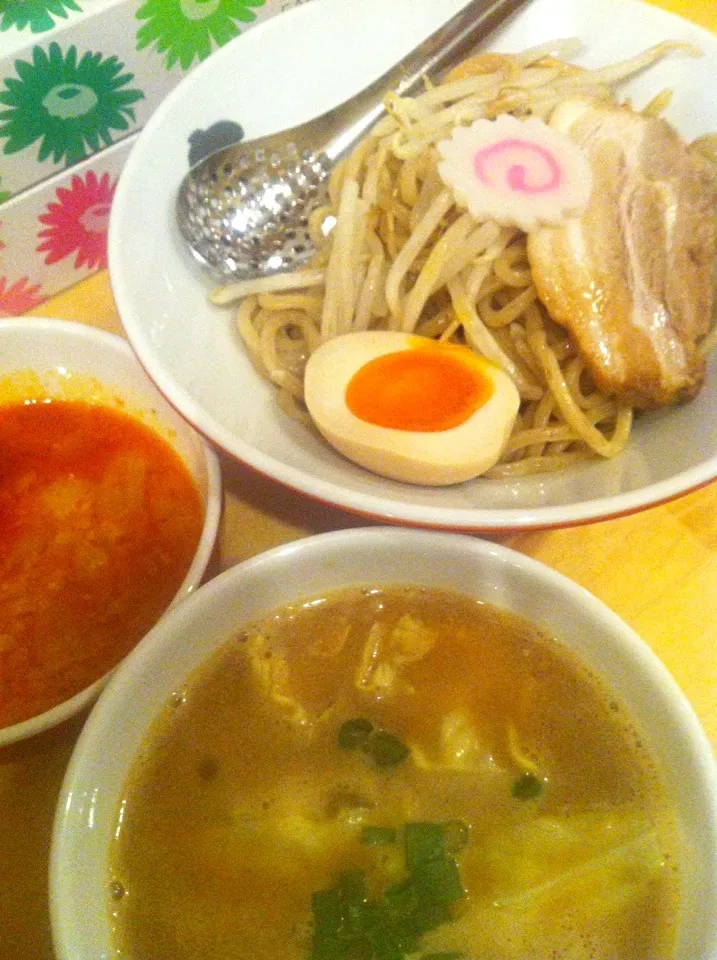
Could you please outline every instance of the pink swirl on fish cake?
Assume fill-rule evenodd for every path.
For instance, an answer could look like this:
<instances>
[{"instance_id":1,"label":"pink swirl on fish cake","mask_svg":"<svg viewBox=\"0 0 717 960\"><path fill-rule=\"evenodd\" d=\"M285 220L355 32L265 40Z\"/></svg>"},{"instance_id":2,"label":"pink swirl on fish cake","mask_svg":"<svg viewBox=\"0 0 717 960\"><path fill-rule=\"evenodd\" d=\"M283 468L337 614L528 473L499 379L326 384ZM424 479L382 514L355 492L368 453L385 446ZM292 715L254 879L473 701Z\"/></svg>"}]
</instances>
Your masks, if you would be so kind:
<instances>
[{"instance_id":1,"label":"pink swirl on fish cake","mask_svg":"<svg viewBox=\"0 0 717 960\"><path fill-rule=\"evenodd\" d=\"M548 193L556 190L561 186L563 179L561 166L550 151L541 145L529 140L518 138L506 138L475 152L474 158L474 172L479 181L491 189L500 189L506 193L506 186L511 192L532 195Z\"/></svg>"}]
</instances>

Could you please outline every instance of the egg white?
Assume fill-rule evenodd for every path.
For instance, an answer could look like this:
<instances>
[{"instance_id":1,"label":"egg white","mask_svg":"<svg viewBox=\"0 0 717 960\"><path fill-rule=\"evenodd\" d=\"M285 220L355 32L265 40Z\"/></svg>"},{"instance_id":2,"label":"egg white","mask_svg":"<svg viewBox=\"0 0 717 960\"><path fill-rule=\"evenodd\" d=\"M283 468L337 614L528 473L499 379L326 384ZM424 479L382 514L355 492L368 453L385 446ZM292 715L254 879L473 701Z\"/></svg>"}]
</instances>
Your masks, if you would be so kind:
<instances>
[{"instance_id":1,"label":"egg white","mask_svg":"<svg viewBox=\"0 0 717 960\"><path fill-rule=\"evenodd\" d=\"M450 485L474 478L487 470L497 462L512 430L520 403L519 394L513 382L502 370L478 355L469 358L492 383L493 391L488 400L458 426L434 432L404 430L378 426L360 419L347 406L345 398L347 386L355 373L368 362L382 355L415 348L420 339L414 335L388 331L369 331L339 336L324 343L310 357L305 370L304 391L306 406L317 428L326 440L344 456L363 467L385 477L410 483L431 486Z\"/></svg>"}]
</instances>

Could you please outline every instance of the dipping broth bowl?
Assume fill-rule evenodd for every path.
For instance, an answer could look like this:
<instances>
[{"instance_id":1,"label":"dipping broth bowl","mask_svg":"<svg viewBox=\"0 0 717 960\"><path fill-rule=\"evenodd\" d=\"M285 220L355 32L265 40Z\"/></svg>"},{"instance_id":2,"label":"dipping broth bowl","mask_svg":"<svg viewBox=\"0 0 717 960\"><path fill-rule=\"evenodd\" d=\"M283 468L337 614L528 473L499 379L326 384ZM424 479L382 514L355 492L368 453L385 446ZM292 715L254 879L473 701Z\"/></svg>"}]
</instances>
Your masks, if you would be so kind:
<instances>
[{"instance_id":1,"label":"dipping broth bowl","mask_svg":"<svg viewBox=\"0 0 717 960\"><path fill-rule=\"evenodd\" d=\"M349 586L414 584L454 590L527 618L566 645L624 706L648 752L659 768L681 834L682 884L676 960L713 960L717 953L717 773L710 745L689 703L658 658L615 614L582 588L538 562L505 548L464 535L377 527L330 533L298 540L248 560L219 575L163 618L121 665L89 717L68 768L57 809L51 852L50 883L52 930L58 960L96 960L113 956L108 900L108 857L124 783L149 725L192 670L207 660L214 650L247 624L290 602Z\"/></svg>"},{"instance_id":2,"label":"dipping broth bowl","mask_svg":"<svg viewBox=\"0 0 717 960\"><path fill-rule=\"evenodd\" d=\"M0 321L0 403L24 402L26 388L30 397L40 394L56 400L78 400L107 406L131 415L166 441L180 457L197 486L202 506L201 531L191 563L171 603L175 604L192 593L201 582L215 542L221 514L222 492L219 462L211 447L174 411L145 374L128 344L121 337L78 323L49 319L18 317ZM109 678L110 671L65 701L33 717L0 729L0 747L42 732L62 722L86 707L97 697Z\"/></svg>"}]
</instances>

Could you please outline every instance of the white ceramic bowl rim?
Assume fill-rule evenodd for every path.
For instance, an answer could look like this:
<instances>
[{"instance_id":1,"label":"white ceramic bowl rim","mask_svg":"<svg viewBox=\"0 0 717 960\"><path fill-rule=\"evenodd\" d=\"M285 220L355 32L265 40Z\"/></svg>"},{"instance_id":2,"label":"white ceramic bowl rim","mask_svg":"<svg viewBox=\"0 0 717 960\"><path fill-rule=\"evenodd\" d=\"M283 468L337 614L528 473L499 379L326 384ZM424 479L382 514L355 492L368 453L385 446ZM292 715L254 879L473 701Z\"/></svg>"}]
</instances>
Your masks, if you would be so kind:
<instances>
[{"instance_id":1,"label":"white ceramic bowl rim","mask_svg":"<svg viewBox=\"0 0 717 960\"><path fill-rule=\"evenodd\" d=\"M222 480L218 458L207 442L198 435L203 452L207 476L207 493L203 524L199 541L189 568L172 601L170 607L191 594L200 583L210 558L220 522ZM15 333L22 331L37 334L49 333L69 338L81 339L105 351L113 351L136 364L139 374L144 375L128 342L118 335L77 322L35 317L19 317L0 320L0 338L6 330ZM50 709L25 721L0 729L0 747L37 735L63 722L78 713L94 701L114 671L112 670L70 698ZM110 376L93 374L98 380L107 382ZM148 379L147 384L156 393L154 385Z\"/></svg>"},{"instance_id":2,"label":"white ceramic bowl rim","mask_svg":"<svg viewBox=\"0 0 717 960\"><path fill-rule=\"evenodd\" d=\"M660 760L671 765L669 786L685 806L683 821L692 825L691 849L697 850L701 886L699 908L689 911L709 952L699 954L699 960L717 958L717 933L710 919L717 911L717 774L710 745L691 707L664 665L639 637L594 596L541 563L509 549L464 535L393 528L362 528L318 535L283 545L237 565L201 587L191 599L169 613L124 662L97 703L81 735L67 771L54 824L50 874L52 928L59 960L96 960L98 943L90 941L86 953L80 948L86 916L72 892L82 863L82 883L87 883L88 848L108 842L96 836L103 817L114 817L112 788L103 791L103 764L109 750L134 752L149 721L174 689L180 687L187 670L176 662L185 655L190 666L203 661L218 641L212 638L199 651L193 638L224 627L228 616L236 629L246 620L246 603L259 604L261 616L285 601L341 584L404 582L421 582L448 586L456 573L470 579L470 591L501 607L501 597L520 596L558 624L564 616L567 630L591 632L591 657L599 656L615 677L623 677L627 694L639 700L642 713L640 733L670 741ZM696 953L684 953L684 960L698 960ZM127 766L132 757L110 761ZM138 719L132 710L133 703L143 715ZM139 724L141 733L127 728Z\"/></svg>"}]
</instances>

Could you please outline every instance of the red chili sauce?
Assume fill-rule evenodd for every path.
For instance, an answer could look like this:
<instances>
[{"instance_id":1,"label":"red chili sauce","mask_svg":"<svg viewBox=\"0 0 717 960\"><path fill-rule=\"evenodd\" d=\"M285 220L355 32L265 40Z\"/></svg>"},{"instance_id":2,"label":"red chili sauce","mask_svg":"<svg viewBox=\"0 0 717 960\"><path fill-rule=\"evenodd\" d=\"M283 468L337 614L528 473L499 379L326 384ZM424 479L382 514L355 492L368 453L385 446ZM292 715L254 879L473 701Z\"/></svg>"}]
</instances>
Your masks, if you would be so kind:
<instances>
[{"instance_id":1,"label":"red chili sauce","mask_svg":"<svg viewBox=\"0 0 717 960\"><path fill-rule=\"evenodd\" d=\"M158 434L138 420L110 407L80 402L53 401L16 404L0 407L0 728L34 717L75 695L113 668L155 623L174 597L190 566L201 532L204 510L195 482L177 453Z\"/></svg>"}]
</instances>

